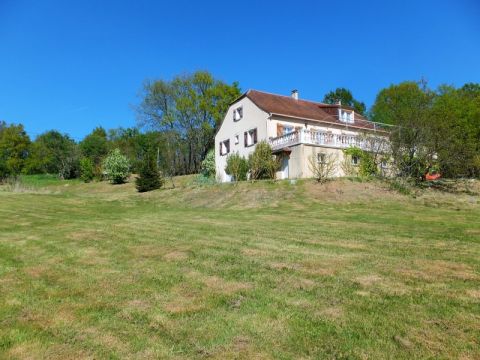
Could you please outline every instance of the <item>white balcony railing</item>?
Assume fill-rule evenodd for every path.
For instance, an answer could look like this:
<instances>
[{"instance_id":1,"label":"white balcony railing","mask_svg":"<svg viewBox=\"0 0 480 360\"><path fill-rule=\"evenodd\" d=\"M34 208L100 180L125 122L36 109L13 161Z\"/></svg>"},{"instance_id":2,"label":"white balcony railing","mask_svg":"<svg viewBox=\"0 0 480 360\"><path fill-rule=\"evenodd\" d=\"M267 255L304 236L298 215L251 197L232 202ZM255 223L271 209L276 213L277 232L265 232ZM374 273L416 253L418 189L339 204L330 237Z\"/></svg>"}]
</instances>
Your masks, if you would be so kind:
<instances>
[{"instance_id":1,"label":"white balcony railing","mask_svg":"<svg viewBox=\"0 0 480 360\"><path fill-rule=\"evenodd\" d=\"M372 136L367 137L360 135L336 134L315 130L302 129L277 137L269 139L269 143L274 151L290 146L301 144L319 145L327 147L340 148L357 147L368 151L371 148L373 139L381 139L383 143L384 138Z\"/></svg>"}]
</instances>

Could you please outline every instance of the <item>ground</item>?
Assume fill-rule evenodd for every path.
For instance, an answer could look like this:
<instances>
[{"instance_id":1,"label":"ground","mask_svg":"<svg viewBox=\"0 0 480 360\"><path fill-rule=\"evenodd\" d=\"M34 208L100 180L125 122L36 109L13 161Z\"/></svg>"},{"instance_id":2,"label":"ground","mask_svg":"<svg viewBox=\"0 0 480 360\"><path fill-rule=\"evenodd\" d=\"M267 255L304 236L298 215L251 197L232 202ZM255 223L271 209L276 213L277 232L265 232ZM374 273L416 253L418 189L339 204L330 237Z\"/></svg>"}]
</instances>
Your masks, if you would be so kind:
<instances>
[{"instance_id":1,"label":"ground","mask_svg":"<svg viewBox=\"0 0 480 360\"><path fill-rule=\"evenodd\" d=\"M380 359L445 358L480 359L480 198L471 190L450 194L426 189L412 195L402 195L383 183L339 180L322 186L311 181L199 186L190 178L176 179L177 187L138 195L132 184L118 185L27 178L23 185L0 187L0 358L27 359L171 358L256 359Z\"/></svg>"}]
</instances>

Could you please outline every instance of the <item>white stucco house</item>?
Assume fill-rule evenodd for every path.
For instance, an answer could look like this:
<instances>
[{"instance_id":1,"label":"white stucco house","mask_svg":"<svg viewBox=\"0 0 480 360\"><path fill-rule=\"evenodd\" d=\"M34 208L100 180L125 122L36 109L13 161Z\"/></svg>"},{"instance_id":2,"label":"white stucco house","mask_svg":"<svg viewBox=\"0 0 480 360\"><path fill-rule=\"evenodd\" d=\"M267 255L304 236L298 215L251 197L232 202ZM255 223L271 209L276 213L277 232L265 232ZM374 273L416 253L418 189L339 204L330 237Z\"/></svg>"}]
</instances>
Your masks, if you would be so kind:
<instances>
[{"instance_id":1,"label":"white stucco house","mask_svg":"<svg viewBox=\"0 0 480 360\"><path fill-rule=\"evenodd\" d=\"M365 136L386 137L387 132L351 109L340 104L327 104L299 99L298 93L295 89L290 96L277 95L250 89L231 104L215 137L215 150L216 172L218 181L227 182L231 180L230 176L225 173L226 162L229 155L236 152L247 158L254 150L257 143L263 140L268 141L272 148L273 153L281 157L281 169L277 174L277 178L305 178L313 175L309 165L309 158L316 157L321 161L323 154L334 153L339 164L336 168L334 176L344 176L340 163L345 160L342 149L352 146L365 148ZM350 159L355 164L358 159Z\"/></svg>"}]
</instances>

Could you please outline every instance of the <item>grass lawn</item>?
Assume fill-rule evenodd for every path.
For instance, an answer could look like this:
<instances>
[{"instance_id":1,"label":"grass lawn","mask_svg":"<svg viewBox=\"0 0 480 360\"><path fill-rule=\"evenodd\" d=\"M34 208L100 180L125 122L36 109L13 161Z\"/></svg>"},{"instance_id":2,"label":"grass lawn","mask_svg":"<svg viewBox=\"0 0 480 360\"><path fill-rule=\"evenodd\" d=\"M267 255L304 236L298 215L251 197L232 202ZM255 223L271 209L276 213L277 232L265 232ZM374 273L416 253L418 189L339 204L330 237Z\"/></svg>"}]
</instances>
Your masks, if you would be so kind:
<instances>
[{"instance_id":1,"label":"grass lawn","mask_svg":"<svg viewBox=\"0 0 480 360\"><path fill-rule=\"evenodd\" d=\"M301 181L294 185L284 182L194 187L190 178L177 179L177 188L137 194L132 184L115 186L104 183L87 184L38 178L27 180L26 191L0 186L0 358L27 359L129 358L298 359L378 359L447 358L480 359L480 198L470 194L447 194L425 191L413 198L390 191L384 184L341 180L324 185Z\"/></svg>"}]
</instances>

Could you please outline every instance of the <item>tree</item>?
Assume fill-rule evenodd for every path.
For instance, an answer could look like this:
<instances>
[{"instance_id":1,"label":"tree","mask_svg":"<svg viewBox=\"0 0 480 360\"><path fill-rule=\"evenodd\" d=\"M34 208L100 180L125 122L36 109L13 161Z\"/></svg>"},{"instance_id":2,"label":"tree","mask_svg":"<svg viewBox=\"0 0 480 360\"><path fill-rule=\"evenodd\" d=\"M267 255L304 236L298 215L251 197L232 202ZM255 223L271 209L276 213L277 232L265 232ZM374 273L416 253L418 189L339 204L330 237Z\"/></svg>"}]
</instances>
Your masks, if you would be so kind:
<instances>
[{"instance_id":1,"label":"tree","mask_svg":"<svg viewBox=\"0 0 480 360\"><path fill-rule=\"evenodd\" d=\"M362 115L364 115L366 108L365 104L355 99L352 94L351 91L345 88L338 88L333 91L331 91L324 96L323 102L329 104L337 104L340 100L342 105L350 107L354 109L354 111Z\"/></svg>"},{"instance_id":2,"label":"tree","mask_svg":"<svg viewBox=\"0 0 480 360\"><path fill-rule=\"evenodd\" d=\"M243 181L247 180L247 175L249 168L248 160L241 156L237 152L230 154L227 158L227 164L225 170L228 175L231 175L234 181Z\"/></svg>"},{"instance_id":3,"label":"tree","mask_svg":"<svg viewBox=\"0 0 480 360\"><path fill-rule=\"evenodd\" d=\"M89 158L83 157L80 161L80 178L85 182L89 182L93 180L95 176L95 167L92 160Z\"/></svg>"},{"instance_id":4,"label":"tree","mask_svg":"<svg viewBox=\"0 0 480 360\"><path fill-rule=\"evenodd\" d=\"M377 122L397 125L390 133L390 145L394 163L400 175L417 179L421 179L425 173L434 156L432 149L428 144L431 131L430 124L431 107L435 94L428 89L425 82L404 82L397 85L393 85L380 91L372 108L372 119Z\"/></svg>"},{"instance_id":5,"label":"tree","mask_svg":"<svg viewBox=\"0 0 480 360\"><path fill-rule=\"evenodd\" d=\"M3 124L0 130L0 180L9 176L18 176L24 168L26 159L27 159L29 152L30 141L29 137L25 131L23 125L19 124L18 125L12 124L8 126L4 125Z\"/></svg>"},{"instance_id":6,"label":"tree","mask_svg":"<svg viewBox=\"0 0 480 360\"><path fill-rule=\"evenodd\" d=\"M156 130L165 134L166 150L163 155L168 164L168 171L172 174L182 174L195 173L200 170L202 161L208 152L214 145L214 134L231 102L241 94L237 82L230 85L214 78L210 73L203 71L198 71L192 74L177 76L172 81L158 80L145 82L143 89L143 99L137 109L140 126Z\"/></svg>"},{"instance_id":7,"label":"tree","mask_svg":"<svg viewBox=\"0 0 480 360\"><path fill-rule=\"evenodd\" d=\"M51 130L39 135L31 145L29 156L26 162L26 172L31 173L40 173L57 174L60 178L67 179L77 177L79 168L79 156L77 146L75 142L68 135L64 135L55 130Z\"/></svg>"},{"instance_id":8,"label":"tree","mask_svg":"<svg viewBox=\"0 0 480 360\"><path fill-rule=\"evenodd\" d=\"M103 170L106 177L109 180L114 184L120 184L125 183L128 178L130 174L130 165L128 159L121 153L119 149L115 149L103 160Z\"/></svg>"},{"instance_id":9,"label":"tree","mask_svg":"<svg viewBox=\"0 0 480 360\"><path fill-rule=\"evenodd\" d=\"M280 164L279 159L272 154L272 150L269 144L265 141L260 141L256 146L254 152L250 155L248 160L249 164L251 179L255 180L262 179L275 179L276 173L280 169Z\"/></svg>"},{"instance_id":10,"label":"tree","mask_svg":"<svg viewBox=\"0 0 480 360\"><path fill-rule=\"evenodd\" d=\"M147 157L146 162L145 160L140 168L139 175L136 179L136 187L139 192L145 192L153 190L158 189L163 186L164 182L163 178L162 178L157 165L153 157Z\"/></svg>"},{"instance_id":11,"label":"tree","mask_svg":"<svg viewBox=\"0 0 480 360\"><path fill-rule=\"evenodd\" d=\"M312 172L314 178L320 183L324 183L335 174L337 158L336 154L330 153L320 153L316 154L312 154L309 160L309 167Z\"/></svg>"},{"instance_id":12,"label":"tree","mask_svg":"<svg viewBox=\"0 0 480 360\"><path fill-rule=\"evenodd\" d=\"M86 157L91 159L96 169L96 175L99 176L100 174L102 161L109 152L109 145L106 131L101 127L97 127L88 135L82 140L79 144L82 156Z\"/></svg>"},{"instance_id":13,"label":"tree","mask_svg":"<svg viewBox=\"0 0 480 360\"><path fill-rule=\"evenodd\" d=\"M432 105L429 144L436 157L432 166L436 164L444 177L480 176L480 168L477 163L477 159L480 153L480 84L465 84L460 90L450 86L442 86L438 89Z\"/></svg>"},{"instance_id":14,"label":"tree","mask_svg":"<svg viewBox=\"0 0 480 360\"><path fill-rule=\"evenodd\" d=\"M214 149L211 149L207 154L205 158L202 162L201 169L202 174L206 177L214 177L216 172L215 161L215 154Z\"/></svg>"}]
</instances>

